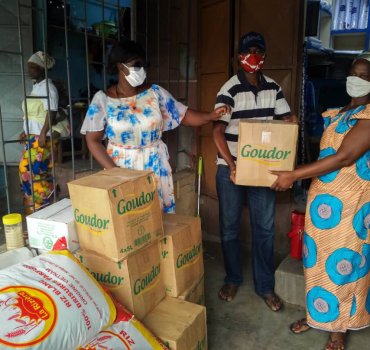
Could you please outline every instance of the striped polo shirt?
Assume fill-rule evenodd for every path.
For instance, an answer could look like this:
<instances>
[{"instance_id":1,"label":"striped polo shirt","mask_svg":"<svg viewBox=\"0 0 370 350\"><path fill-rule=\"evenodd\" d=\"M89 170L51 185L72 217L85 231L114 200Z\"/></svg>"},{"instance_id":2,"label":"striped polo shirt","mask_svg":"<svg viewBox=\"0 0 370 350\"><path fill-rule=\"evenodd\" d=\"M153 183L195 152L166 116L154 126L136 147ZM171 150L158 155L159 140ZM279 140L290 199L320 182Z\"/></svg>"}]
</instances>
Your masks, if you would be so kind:
<instances>
[{"instance_id":1,"label":"striped polo shirt","mask_svg":"<svg viewBox=\"0 0 370 350\"><path fill-rule=\"evenodd\" d=\"M231 114L226 115L219 119L217 123L222 123L226 125L225 136L229 149L234 160L236 160L238 143L238 133L239 121L252 118L265 120L280 119L291 114L289 106L285 99L281 88L273 79L261 74L261 82L259 87L254 86L249 83L245 76L244 71L241 70L225 83L217 94L216 107L226 104L233 108ZM228 165L218 154L217 164Z\"/></svg>"}]
</instances>

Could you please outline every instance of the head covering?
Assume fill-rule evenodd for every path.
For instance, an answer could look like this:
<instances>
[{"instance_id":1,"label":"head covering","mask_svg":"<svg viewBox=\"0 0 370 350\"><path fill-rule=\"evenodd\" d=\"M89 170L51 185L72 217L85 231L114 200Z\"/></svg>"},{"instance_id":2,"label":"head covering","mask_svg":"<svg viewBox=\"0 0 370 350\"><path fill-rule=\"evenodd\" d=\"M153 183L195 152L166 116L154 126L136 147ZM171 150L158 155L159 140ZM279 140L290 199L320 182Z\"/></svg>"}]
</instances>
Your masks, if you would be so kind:
<instances>
[{"instance_id":1,"label":"head covering","mask_svg":"<svg viewBox=\"0 0 370 350\"><path fill-rule=\"evenodd\" d=\"M250 47L256 46L265 51L266 49L266 45L264 37L260 33L254 32L249 32L241 37L239 43L239 53L247 52Z\"/></svg>"},{"instance_id":2,"label":"head covering","mask_svg":"<svg viewBox=\"0 0 370 350\"><path fill-rule=\"evenodd\" d=\"M360 59L364 59L370 62L370 52L366 51L363 52L356 57L353 63L357 60Z\"/></svg>"},{"instance_id":3,"label":"head covering","mask_svg":"<svg viewBox=\"0 0 370 350\"><path fill-rule=\"evenodd\" d=\"M49 55L41 51L39 51L35 53L29 58L28 62L31 62L43 68L51 69L55 64L55 60Z\"/></svg>"}]
</instances>

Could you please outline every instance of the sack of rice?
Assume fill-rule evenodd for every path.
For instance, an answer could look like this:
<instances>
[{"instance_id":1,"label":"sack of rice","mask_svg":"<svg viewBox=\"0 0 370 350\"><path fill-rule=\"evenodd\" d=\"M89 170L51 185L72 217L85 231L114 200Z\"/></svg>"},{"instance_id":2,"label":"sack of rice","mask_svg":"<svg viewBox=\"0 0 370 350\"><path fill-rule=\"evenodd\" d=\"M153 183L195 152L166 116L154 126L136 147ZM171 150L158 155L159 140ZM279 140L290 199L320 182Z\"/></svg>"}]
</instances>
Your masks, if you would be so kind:
<instances>
[{"instance_id":1,"label":"sack of rice","mask_svg":"<svg viewBox=\"0 0 370 350\"><path fill-rule=\"evenodd\" d=\"M168 350L149 330L144 327L142 323L135 318L134 315L117 303L117 318L114 324L106 330L102 331L86 344L78 350L101 350L114 349L137 350Z\"/></svg>"},{"instance_id":2,"label":"sack of rice","mask_svg":"<svg viewBox=\"0 0 370 350\"><path fill-rule=\"evenodd\" d=\"M112 324L116 317L115 305L110 297L79 262L74 256L67 251L53 251L7 268L0 271L0 349L19 348L64 350L75 349L85 343L99 332Z\"/></svg>"}]
</instances>

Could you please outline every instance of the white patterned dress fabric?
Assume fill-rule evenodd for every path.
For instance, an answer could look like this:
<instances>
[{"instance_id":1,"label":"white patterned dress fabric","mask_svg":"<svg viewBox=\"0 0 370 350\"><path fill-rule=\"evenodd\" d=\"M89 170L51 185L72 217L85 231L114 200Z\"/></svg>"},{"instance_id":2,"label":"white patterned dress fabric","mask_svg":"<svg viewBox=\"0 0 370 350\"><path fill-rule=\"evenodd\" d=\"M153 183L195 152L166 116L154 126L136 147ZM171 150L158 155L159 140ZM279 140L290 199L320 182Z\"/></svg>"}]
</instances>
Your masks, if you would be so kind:
<instances>
[{"instance_id":1,"label":"white patterned dress fabric","mask_svg":"<svg viewBox=\"0 0 370 350\"><path fill-rule=\"evenodd\" d=\"M152 84L150 88L134 96L126 98L114 98L107 96L102 90L96 93L90 105L81 129L81 133L105 130L105 135L108 139L107 153L118 167L139 170L151 170L155 173L161 205L165 213L175 213L175 205L172 174L167 147L161 139L162 132L176 128L181 122L187 110L186 106L175 100L169 92L157 85Z\"/></svg>"}]
</instances>

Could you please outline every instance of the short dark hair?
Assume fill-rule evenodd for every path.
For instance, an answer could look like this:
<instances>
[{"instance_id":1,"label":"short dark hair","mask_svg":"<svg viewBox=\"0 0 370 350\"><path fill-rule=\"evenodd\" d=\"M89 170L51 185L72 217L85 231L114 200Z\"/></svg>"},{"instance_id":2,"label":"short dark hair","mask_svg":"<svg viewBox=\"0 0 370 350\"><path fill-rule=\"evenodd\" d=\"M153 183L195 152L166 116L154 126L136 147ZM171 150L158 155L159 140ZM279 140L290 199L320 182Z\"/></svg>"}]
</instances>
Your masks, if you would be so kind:
<instances>
[{"instance_id":1,"label":"short dark hair","mask_svg":"<svg viewBox=\"0 0 370 350\"><path fill-rule=\"evenodd\" d=\"M118 43L113 46L109 54L108 58L108 62L107 69L110 74L117 74L118 72L116 64L119 63L126 63L134 59L139 58L145 60L146 55L145 51L142 46L134 41L130 40L126 40Z\"/></svg>"}]
</instances>

